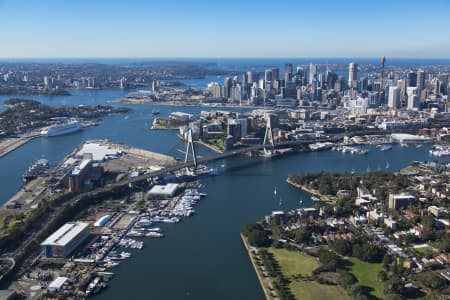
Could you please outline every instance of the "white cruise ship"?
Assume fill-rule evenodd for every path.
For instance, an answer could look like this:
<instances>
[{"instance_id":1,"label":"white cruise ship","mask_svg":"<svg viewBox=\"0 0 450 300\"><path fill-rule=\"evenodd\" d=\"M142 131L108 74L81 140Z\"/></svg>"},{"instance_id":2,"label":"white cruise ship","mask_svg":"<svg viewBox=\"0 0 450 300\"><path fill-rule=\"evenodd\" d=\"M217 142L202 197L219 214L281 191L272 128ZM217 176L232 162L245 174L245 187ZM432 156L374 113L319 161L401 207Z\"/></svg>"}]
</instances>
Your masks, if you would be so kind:
<instances>
[{"instance_id":1,"label":"white cruise ship","mask_svg":"<svg viewBox=\"0 0 450 300\"><path fill-rule=\"evenodd\" d=\"M67 134L81 130L83 127L82 123L75 119L71 119L67 121L62 123L55 124L41 131L41 135L47 136L49 137L62 135Z\"/></svg>"}]
</instances>

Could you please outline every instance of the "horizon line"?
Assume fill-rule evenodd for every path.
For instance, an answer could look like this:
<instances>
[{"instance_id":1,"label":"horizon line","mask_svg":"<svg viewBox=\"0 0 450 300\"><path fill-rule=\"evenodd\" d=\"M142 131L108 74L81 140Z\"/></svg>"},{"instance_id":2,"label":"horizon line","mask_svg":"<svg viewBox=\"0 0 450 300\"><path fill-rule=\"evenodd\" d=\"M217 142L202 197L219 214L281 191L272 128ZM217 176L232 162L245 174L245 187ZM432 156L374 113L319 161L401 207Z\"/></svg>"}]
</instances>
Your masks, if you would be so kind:
<instances>
[{"instance_id":1,"label":"horizon line","mask_svg":"<svg viewBox=\"0 0 450 300\"><path fill-rule=\"evenodd\" d=\"M68 56L54 57L50 56L36 57L1 57L0 55L0 60L21 60L44 59L373 59L380 58L384 55L378 56L222 56L175 56L135 56L137 57L129 56ZM418 57L398 56L385 56L387 60L390 59L450 59L450 57L424 57L416 56Z\"/></svg>"}]
</instances>

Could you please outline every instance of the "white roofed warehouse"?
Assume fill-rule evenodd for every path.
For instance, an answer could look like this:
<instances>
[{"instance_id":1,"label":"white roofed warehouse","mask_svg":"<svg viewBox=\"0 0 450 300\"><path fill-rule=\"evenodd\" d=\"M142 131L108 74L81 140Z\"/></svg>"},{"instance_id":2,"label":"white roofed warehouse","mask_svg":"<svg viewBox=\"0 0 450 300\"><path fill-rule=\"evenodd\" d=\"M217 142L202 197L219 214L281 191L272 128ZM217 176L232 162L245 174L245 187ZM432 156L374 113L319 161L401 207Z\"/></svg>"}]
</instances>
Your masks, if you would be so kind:
<instances>
[{"instance_id":1,"label":"white roofed warehouse","mask_svg":"<svg viewBox=\"0 0 450 300\"><path fill-rule=\"evenodd\" d=\"M148 193L150 197L155 198L166 198L173 197L177 192L179 187L178 184L172 183L168 183L170 184L162 185L157 185L153 186L151 190Z\"/></svg>"},{"instance_id":2,"label":"white roofed warehouse","mask_svg":"<svg viewBox=\"0 0 450 300\"><path fill-rule=\"evenodd\" d=\"M56 231L51 235L43 242L41 243L45 256L49 258L64 258L69 256L90 234L90 224L85 222L81 222L70 222L65 224Z\"/></svg>"}]
</instances>

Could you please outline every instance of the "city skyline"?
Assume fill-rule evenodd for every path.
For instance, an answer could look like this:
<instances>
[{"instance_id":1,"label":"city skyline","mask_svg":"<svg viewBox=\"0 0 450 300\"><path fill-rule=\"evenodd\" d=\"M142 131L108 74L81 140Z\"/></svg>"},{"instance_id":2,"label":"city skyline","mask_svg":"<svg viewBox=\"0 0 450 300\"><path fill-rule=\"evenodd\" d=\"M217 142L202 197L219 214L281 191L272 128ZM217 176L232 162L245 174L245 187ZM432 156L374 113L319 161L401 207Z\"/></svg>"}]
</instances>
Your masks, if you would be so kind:
<instances>
[{"instance_id":1,"label":"city skyline","mask_svg":"<svg viewBox=\"0 0 450 300\"><path fill-rule=\"evenodd\" d=\"M449 58L450 39L446 39L444 31L450 26L447 16L450 9L450 1L436 0L431 3L394 3L380 0L375 5L353 0L344 2L322 1L318 3L298 3L287 0L275 3L264 1L241 3L235 0L219 3L198 0L187 3L171 0L160 3L148 3L134 0L132 4L116 1L76 2L4 0L0 3L0 17L7 26L0 33L4 47L0 47L0 58L93 58L98 57L111 58L120 57L141 58L145 57L178 58L230 58L339 57L357 58L382 56L409 58Z\"/></svg>"}]
</instances>

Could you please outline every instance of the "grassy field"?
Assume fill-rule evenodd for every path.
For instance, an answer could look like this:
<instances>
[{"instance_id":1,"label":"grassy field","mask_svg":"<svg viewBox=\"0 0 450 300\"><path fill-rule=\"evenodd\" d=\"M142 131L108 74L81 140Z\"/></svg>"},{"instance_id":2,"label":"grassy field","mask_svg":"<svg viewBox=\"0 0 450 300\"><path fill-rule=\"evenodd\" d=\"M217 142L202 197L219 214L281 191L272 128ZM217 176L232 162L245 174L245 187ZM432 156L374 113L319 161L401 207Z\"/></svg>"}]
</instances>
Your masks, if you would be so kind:
<instances>
[{"instance_id":1,"label":"grassy field","mask_svg":"<svg viewBox=\"0 0 450 300\"><path fill-rule=\"evenodd\" d=\"M295 295L296 299L307 300L331 299L336 300L345 300L349 299L340 287L331 285L320 284L314 281L294 281L290 284L291 292Z\"/></svg>"},{"instance_id":2,"label":"grassy field","mask_svg":"<svg viewBox=\"0 0 450 300\"><path fill-rule=\"evenodd\" d=\"M273 254L277 262L278 262L285 277L291 280L289 286L296 299L307 300L329 299L338 300L345 300L349 299L340 287L331 285L321 284L315 281L294 280L293 276L300 274L304 276L310 275L313 270L320 266L320 264L316 258L296 252L283 249L277 249L272 247L267 249L269 252Z\"/></svg>"},{"instance_id":3,"label":"grassy field","mask_svg":"<svg viewBox=\"0 0 450 300\"><path fill-rule=\"evenodd\" d=\"M379 286L377 281L376 281L378 273L382 269L382 265L379 263L367 263L355 258L348 259L352 262L352 267L351 265L350 270L355 277L357 278L359 285L365 286L373 289L370 294L380 299L382 294L381 286Z\"/></svg>"},{"instance_id":4,"label":"grassy field","mask_svg":"<svg viewBox=\"0 0 450 300\"><path fill-rule=\"evenodd\" d=\"M277 249L272 247L267 250L274 255L276 259L283 271L286 276L291 276L300 274L303 275L310 275L313 270L319 267L319 262L313 257L296 252L283 249Z\"/></svg>"}]
</instances>

